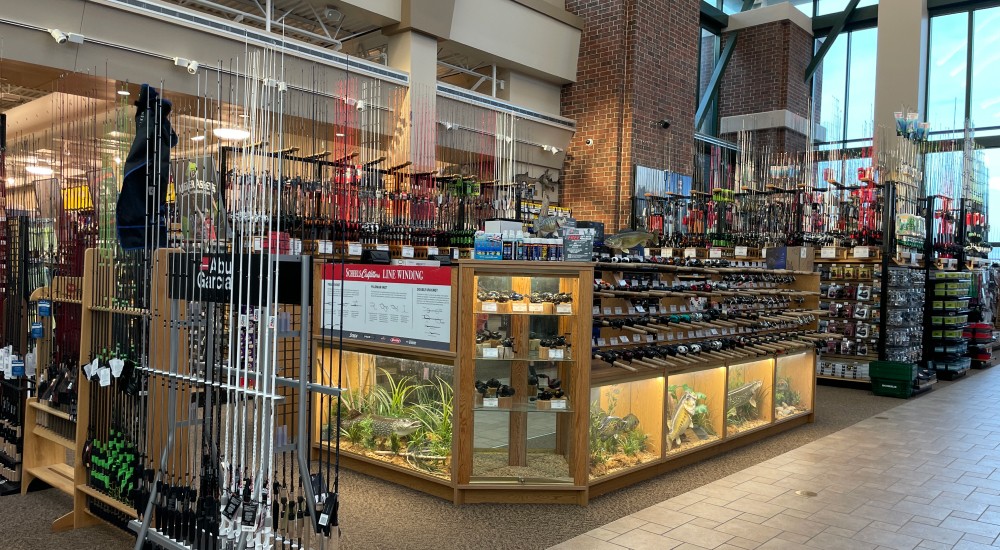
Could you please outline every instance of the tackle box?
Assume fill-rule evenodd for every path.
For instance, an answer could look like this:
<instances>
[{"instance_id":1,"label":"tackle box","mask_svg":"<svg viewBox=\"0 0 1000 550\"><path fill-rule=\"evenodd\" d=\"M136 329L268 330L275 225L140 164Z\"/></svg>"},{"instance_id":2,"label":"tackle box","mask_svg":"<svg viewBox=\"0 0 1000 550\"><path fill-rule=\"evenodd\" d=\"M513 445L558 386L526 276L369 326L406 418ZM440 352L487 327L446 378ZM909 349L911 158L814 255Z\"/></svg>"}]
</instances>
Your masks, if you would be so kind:
<instances>
[{"instance_id":1,"label":"tackle box","mask_svg":"<svg viewBox=\"0 0 1000 550\"><path fill-rule=\"evenodd\" d=\"M913 393L913 381L891 380L885 380L872 378L871 385L873 394L880 396L899 398L905 399L911 397Z\"/></svg>"},{"instance_id":2,"label":"tackle box","mask_svg":"<svg viewBox=\"0 0 1000 550\"><path fill-rule=\"evenodd\" d=\"M891 361L871 361L869 367L869 374L873 381L876 379L884 381L905 381L911 383L917 377L918 366L914 363Z\"/></svg>"}]
</instances>

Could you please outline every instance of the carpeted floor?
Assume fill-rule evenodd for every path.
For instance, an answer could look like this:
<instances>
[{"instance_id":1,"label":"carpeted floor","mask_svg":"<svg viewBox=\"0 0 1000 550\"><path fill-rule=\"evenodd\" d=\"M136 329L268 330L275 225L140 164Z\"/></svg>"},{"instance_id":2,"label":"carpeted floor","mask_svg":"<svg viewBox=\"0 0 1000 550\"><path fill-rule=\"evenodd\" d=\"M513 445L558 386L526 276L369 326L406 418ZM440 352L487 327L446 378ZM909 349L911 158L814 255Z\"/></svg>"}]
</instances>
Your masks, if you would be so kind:
<instances>
[{"instance_id":1,"label":"carpeted floor","mask_svg":"<svg viewBox=\"0 0 1000 550\"><path fill-rule=\"evenodd\" d=\"M817 418L816 422L703 462L595 499L588 507L545 505L470 505L457 507L447 502L346 470L341 479L341 524L344 531L341 547L348 550L363 549L541 549L561 542L626 515L736 472L904 403L898 399L876 397L866 390L821 386L817 390ZM135 539L110 527L102 526L54 534L50 532L50 522L70 509L71 499L54 489L0 498L0 547L7 549L71 548L77 550L130 548ZM963 379L954 383L976 384L975 380Z\"/></svg>"}]
</instances>

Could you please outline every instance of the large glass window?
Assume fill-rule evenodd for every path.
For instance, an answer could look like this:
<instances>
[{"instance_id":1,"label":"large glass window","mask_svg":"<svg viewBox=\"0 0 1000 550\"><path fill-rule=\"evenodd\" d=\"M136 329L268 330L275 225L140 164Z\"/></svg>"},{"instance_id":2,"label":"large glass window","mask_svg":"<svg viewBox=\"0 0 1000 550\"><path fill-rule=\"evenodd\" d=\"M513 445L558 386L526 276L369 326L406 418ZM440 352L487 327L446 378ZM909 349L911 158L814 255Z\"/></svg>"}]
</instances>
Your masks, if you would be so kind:
<instances>
[{"instance_id":1,"label":"large glass window","mask_svg":"<svg viewBox=\"0 0 1000 550\"><path fill-rule=\"evenodd\" d=\"M875 92L877 36L877 28L867 28L841 34L827 52L814 78L813 100L814 120L819 124L813 139L820 144L837 144L848 147L856 147L868 144L873 134L872 122ZM817 50L825 39L821 38L816 42Z\"/></svg>"},{"instance_id":2,"label":"large glass window","mask_svg":"<svg viewBox=\"0 0 1000 550\"><path fill-rule=\"evenodd\" d=\"M702 29L700 43L699 68L699 84L697 101L699 105L707 90L710 79L720 54L720 37L706 29ZM717 99L713 99L709 106L709 110L698 130L699 132L710 135L717 135L718 127Z\"/></svg>"},{"instance_id":3,"label":"large glass window","mask_svg":"<svg viewBox=\"0 0 1000 550\"><path fill-rule=\"evenodd\" d=\"M815 16L819 16L842 12L845 10L850 0L815 0ZM870 6L878 4L878 0L861 0L858 5L858 8Z\"/></svg>"},{"instance_id":4,"label":"large glass window","mask_svg":"<svg viewBox=\"0 0 1000 550\"><path fill-rule=\"evenodd\" d=\"M757 2L751 7L760 7L772 5L784 2L788 2L807 15L812 16L814 0L770 0L763 2ZM702 0L706 3L721 10L728 15L738 13L742 10L743 0ZM866 2L873 3L878 0L862 0L862 3ZM834 2L839 0L829 0ZM845 4L847 0L843 0Z\"/></svg>"}]
</instances>

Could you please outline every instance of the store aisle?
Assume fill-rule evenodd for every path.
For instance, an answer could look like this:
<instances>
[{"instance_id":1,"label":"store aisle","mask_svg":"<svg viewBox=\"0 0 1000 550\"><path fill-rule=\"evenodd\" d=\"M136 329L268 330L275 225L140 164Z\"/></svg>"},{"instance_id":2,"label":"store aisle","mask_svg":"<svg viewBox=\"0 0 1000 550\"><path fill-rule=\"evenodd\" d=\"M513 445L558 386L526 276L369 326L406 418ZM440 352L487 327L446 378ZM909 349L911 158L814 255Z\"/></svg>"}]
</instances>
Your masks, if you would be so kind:
<instances>
[{"instance_id":1,"label":"store aisle","mask_svg":"<svg viewBox=\"0 0 1000 550\"><path fill-rule=\"evenodd\" d=\"M954 383L788 452L600 527L553 547L562 550L672 549L681 550L715 549L720 550L749 549L771 550L817 548L827 550L983 549L1000 547L1000 367L969 379Z\"/></svg>"}]
</instances>

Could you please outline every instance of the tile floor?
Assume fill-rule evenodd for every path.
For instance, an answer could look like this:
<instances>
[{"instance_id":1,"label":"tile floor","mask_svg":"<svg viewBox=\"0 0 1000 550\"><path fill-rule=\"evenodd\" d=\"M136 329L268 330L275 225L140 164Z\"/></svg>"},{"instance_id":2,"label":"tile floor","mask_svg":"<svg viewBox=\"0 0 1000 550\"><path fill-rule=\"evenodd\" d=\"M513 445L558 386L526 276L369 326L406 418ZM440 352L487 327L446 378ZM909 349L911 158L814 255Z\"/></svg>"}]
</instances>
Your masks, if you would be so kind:
<instances>
[{"instance_id":1,"label":"tile floor","mask_svg":"<svg viewBox=\"0 0 1000 550\"><path fill-rule=\"evenodd\" d=\"M1000 546L1000 367L905 402L900 406L770 460L615 521L553 547L559 550L671 550L750 550L817 549L831 550L994 549Z\"/></svg>"}]
</instances>

